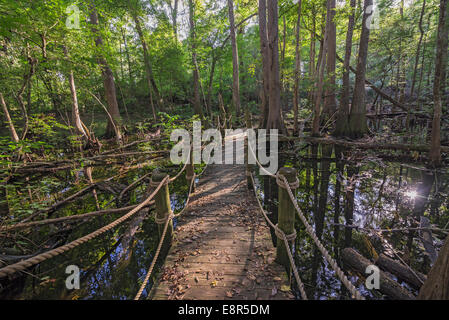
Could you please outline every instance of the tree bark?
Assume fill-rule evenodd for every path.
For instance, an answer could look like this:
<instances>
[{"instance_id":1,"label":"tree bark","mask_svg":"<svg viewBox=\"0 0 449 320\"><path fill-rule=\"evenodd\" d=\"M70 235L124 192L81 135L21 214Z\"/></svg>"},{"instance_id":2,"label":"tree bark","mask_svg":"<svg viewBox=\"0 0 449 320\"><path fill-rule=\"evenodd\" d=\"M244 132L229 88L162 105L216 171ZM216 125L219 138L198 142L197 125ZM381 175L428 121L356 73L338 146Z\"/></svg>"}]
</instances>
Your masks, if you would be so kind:
<instances>
[{"instance_id":1,"label":"tree bark","mask_svg":"<svg viewBox=\"0 0 449 320\"><path fill-rule=\"evenodd\" d=\"M336 136L345 136L348 132L348 118L350 111L349 105L350 87L350 79L349 74L350 62L352 50L352 42L355 20L354 15L355 17L356 0L348 0L350 5L350 12L348 20L348 27L346 35L345 53L344 60L344 64L342 80L342 86L340 104L338 113L337 118L336 128L334 134Z\"/></svg>"},{"instance_id":2,"label":"tree bark","mask_svg":"<svg viewBox=\"0 0 449 320\"><path fill-rule=\"evenodd\" d=\"M449 237L447 237L443 246L440 250L438 257L434 265L430 271L428 275L427 279L421 288L418 297L419 300L449 300ZM442 0L443 2L447 0Z\"/></svg>"},{"instance_id":3,"label":"tree bark","mask_svg":"<svg viewBox=\"0 0 449 320\"><path fill-rule=\"evenodd\" d=\"M233 73L233 88L232 90L233 102L237 116L240 114L240 108L241 110L240 101L240 96L239 73L239 64L238 49L236 39L234 18L233 0L228 0L228 11L230 26L230 35L232 51Z\"/></svg>"},{"instance_id":4,"label":"tree bark","mask_svg":"<svg viewBox=\"0 0 449 320\"><path fill-rule=\"evenodd\" d=\"M434 111L432 124L431 141L431 147L429 155L430 164L436 167L441 166L442 161L441 156L441 147L440 126L442 111L442 92L444 89L447 61L449 21L448 0L440 0L440 10L437 37L437 49L435 61L434 86L433 85Z\"/></svg>"},{"instance_id":5,"label":"tree bark","mask_svg":"<svg viewBox=\"0 0 449 320\"><path fill-rule=\"evenodd\" d=\"M368 130L366 120L365 89L366 66L368 50L369 36L370 31L367 25L369 18L373 13L372 11L368 13L367 9L372 7L373 0L364 0L364 10L362 24L362 30L360 40L357 65L353 99L352 104L349 121L350 133L353 138L358 138L363 136Z\"/></svg>"},{"instance_id":6,"label":"tree bark","mask_svg":"<svg viewBox=\"0 0 449 320\"><path fill-rule=\"evenodd\" d=\"M415 271L412 272L409 268L402 264L390 258L383 254L380 254L375 263L382 269L387 271L395 275L400 279L408 283L414 287L419 289L423 283L426 279L425 275L419 272Z\"/></svg>"},{"instance_id":7,"label":"tree bark","mask_svg":"<svg viewBox=\"0 0 449 320\"><path fill-rule=\"evenodd\" d=\"M153 92L154 92L158 109L161 110L161 100L159 92L153 76L152 67L147 46L139 19L136 13L133 13L133 17L140 40L142 45L144 58L145 69L148 86L150 93L150 104L152 111L153 119L156 120L157 118L155 107L153 101Z\"/></svg>"},{"instance_id":8,"label":"tree bark","mask_svg":"<svg viewBox=\"0 0 449 320\"><path fill-rule=\"evenodd\" d=\"M72 124L76 130L77 134L81 135L86 142L89 140L88 135L83 127L82 122L80 116L78 103L76 87L72 68L71 67L68 76L68 80L71 94L72 102ZM67 59L68 57L68 52L66 46L63 46L64 54Z\"/></svg>"},{"instance_id":9,"label":"tree bark","mask_svg":"<svg viewBox=\"0 0 449 320\"><path fill-rule=\"evenodd\" d=\"M108 109L108 111L111 116L112 120L109 119L106 131L106 136L112 136L116 135L117 140L121 141L122 139L120 131L119 126L121 122L121 118L118 106L116 95L116 91L114 77L112 71L109 66L105 58L100 54L99 54L97 59L102 71L102 75ZM96 36L95 43L98 48L103 47L103 41L101 37L97 28L98 24L98 15L95 7L91 6L90 9L90 22L92 26L92 31Z\"/></svg>"},{"instance_id":10,"label":"tree bark","mask_svg":"<svg viewBox=\"0 0 449 320\"><path fill-rule=\"evenodd\" d=\"M195 114L199 115L202 120L203 115L200 98L199 78L199 74L197 61L196 42L195 26L194 17L194 0L189 0L189 18L190 32L190 36L192 55L193 79L194 100L193 101Z\"/></svg>"},{"instance_id":11,"label":"tree bark","mask_svg":"<svg viewBox=\"0 0 449 320\"><path fill-rule=\"evenodd\" d=\"M412 78L411 91L410 95L412 99L413 97L416 80L417 70L420 56L422 41L424 36L424 32L422 24L423 22L423 17L425 12L426 4L426 0L423 0L423 1L418 27L420 32L420 36L417 47L416 52L414 69Z\"/></svg>"},{"instance_id":12,"label":"tree bark","mask_svg":"<svg viewBox=\"0 0 449 320\"><path fill-rule=\"evenodd\" d=\"M327 5L327 14L329 15L328 22L327 50L327 57L326 62L328 82L327 83L327 88L325 94L323 112L326 117L325 121L326 120L333 116L337 108L335 91L336 83L335 69L336 67L336 25L334 21L335 15L335 7L336 5L335 0L328 0Z\"/></svg>"},{"instance_id":13,"label":"tree bark","mask_svg":"<svg viewBox=\"0 0 449 320\"><path fill-rule=\"evenodd\" d=\"M19 141L19 138L14 125L12 121L6 104L2 93L0 91L0 103L2 106L3 111L5 115L5 119L8 125L12 140L16 143L20 142Z\"/></svg>"},{"instance_id":14,"label":"tree bark","mask_svg":"<svg viewBox=\"0 0 449 320\"><path fill-rule=\"evenodd\" d=\"M293 101L294 119L294 135L298 134L298 120L299 98L299 80L301 73L301 51L300 36L301 14L302 4L301 0L298 0L298 14L296 26L296 38L295 59L295 63L294 86L294 97Z\"/></svg>"},{"instance_id":15,"label":"tree bark","mask_svg":"<svg viewBox=\"0 0 449 320\"><path fill-rule=\"evenodd\" d=\"M267 124L269 109L269 55L268 42L267 23L266 0L259 0L258 14L259 22L259 31L261 52L262 62L262 71L263 71L261 96L261 115L259 123L259 128L266 128Z\"/></svg>"},{"instance_id":16,"label":"tree bark","mask_svg":"<svg viewBox=\"0 0 449 320\"><path fill-rule=\"evenodd\" d=\"M379 277L380 275L380 282L379 291L389 296L390 298L400 300L414 300L415 298L412 294L395 281L390 278L387 274L380 270ZM367 275L365 272L367 267L373 264L372 262L361 255L355 250L351 248L345 248L342 252L342 258L346 269L350 269L355 271L363 276Z\"/></svg>"},{"instance_id":17,"label":"tree bark","mask_svg":"<svg viewBox=\"0 0 449 320\"><path fill-rule=\"evenodd\" d=\"M268 25L267 23L269 46L269 110L267 122L267 129L280 129L281 132L285 132L285 127L283 123L281 111L280 84L280 75L278 39L278 0L271 0L267 2L268 14Z\"/></svg>"}]
</instances>

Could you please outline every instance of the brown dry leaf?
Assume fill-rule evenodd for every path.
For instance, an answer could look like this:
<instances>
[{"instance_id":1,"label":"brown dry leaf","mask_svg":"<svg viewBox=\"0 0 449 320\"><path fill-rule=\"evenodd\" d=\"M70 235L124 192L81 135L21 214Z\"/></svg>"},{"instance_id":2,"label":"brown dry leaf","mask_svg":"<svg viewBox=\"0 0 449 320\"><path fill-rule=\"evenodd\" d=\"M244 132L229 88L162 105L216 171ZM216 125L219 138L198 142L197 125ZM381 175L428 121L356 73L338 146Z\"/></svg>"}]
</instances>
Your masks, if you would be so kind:
<instances>
[{"instance_id":1,"label":"brown dry leaf","mask_svg":"<svg viewBox=\"0 0 449 320\"><path fill-rule=\"evenodd\" d=\"M290 291L290 287L287 285L282 285L280 289L282 292L288 292Z\"/></svg>"},{"instance_id":2,"label":"brown dry leaf","mask_svg":"<svg viewBox=\"0 0 449 320\"><path fill-rule=\"evenodd\" d=\"M228 291L226 291L226 296L230 298L234 297L233 296L232 292Z\"/></svg>"}]
</instances>

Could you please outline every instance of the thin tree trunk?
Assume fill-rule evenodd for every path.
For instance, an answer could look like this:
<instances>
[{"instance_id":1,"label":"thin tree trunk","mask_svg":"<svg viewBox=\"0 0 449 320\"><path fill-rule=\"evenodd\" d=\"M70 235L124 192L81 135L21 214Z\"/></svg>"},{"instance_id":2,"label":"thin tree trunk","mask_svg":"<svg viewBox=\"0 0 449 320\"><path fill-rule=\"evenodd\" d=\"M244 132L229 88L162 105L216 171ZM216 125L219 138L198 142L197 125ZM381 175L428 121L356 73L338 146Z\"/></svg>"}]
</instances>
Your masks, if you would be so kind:
<instances>
[{"instance_id":1,"label":"thin tree trunk","mask_svg":"<svg viewBox=\"0 0 449 320\"><path fill-rule=\"evenodd\" d=\"M124 44L125 52L127 60L128 69L129 83L132 89L133 88L135 87L135 83L133 77L132 78L132 73L130 57L127 43L125 31L127 29L122 28L122 36Z\"/></svg>"},{"instance_id":2,"label":"thin tree trunk","mask_svg":"<svg viewBox=\"0 0 449 320\"><path fill-rule=\"evenodd\" d=\"M331 15L327 14L323 39L321 42L319 58L319 62L317 68L316 74L319 76L315 84L315 88L314 111L314 115L312 127L312 136L319 136L320 134L321 105L322 99L324 80L324 72L326 64L327 50L328 43L329 25L329 21Z\"/></svg>"},{"instance_id":3,"label":"thin tree trunk","mask_svg":"<svg viewBox=\"0 0 449 320\"><path fill-rule=\"evenodd\" d=\"M418 28L420 32L420 36L417 47L415 61L414 69L412 78L411 91L410 96L413 100L413 96L415 87L417 71L420 56L422 41L424 36L424 32L422 24L423 22L423 18L425 11L426 4L426 0L423 0L422 8L421 10Z\"/></svg>"},{"instance_id":4,"label":"thin tree trunk","mask_svg":"<svg viewBox=\"0 0 449 320\"><path fill-rule=\"evenodd\" d=\"M300 38L301 12L302 4L301 0L298 0L298 14L296 26L296 37L295 60L295 64L294 87L294 97L293 101L294 119L294 135L298 134L298 119L299 97L299 80L301 73L301 49Z\"/></svg>"},{"instance_id":5,"label":"thin tree trunk","mask_svg":"<svg viewBox=\"0 0 449 320\"><path fill-rule=\"evenodd\" d=\"M0 91L0 103L2 106L3 111L5 115L5 119L8 125L12 140L17 143L19 142L19 138L15 129L15 127L12 121L6 104L2 93Z\"/></svg>"},{"instance_id":6,"label":"thin tree trunk","mask_svg":"<svg viewBox=\"0 0 449 320\"><path fill-rule=\"evenodd\" d=\"M326 120L330 118L335 112L337 107L335 90L336 84L335 67L336 69L336 25L334 21L335 13L335 0L328 0L327 5L328 25L327 48L327 56L326 60L327 74L328 79L327 88L325 94L323 112L326 116Z\"/></svg>"},{"instance_id":7,"label":"thin tree trunk","mask_svg":"<svg viewBox=\"0 0 449 320\"><path fill-rule=\"evenodd\" d=\"M233 0L228 0L228 11L230 26L230 35L232 50L233 74L233 87L232 94L234 107L237 115L237 117L240 113L241 106L240 105L240 96L239 73L239 64L238 49L236 39L234 18Z\"/></svg>"},{"instance_id":8,"label":"thin tree trunk","mask_svg":"<svg viewBox=\"0 0 449 320\"><path fill-rule=\"evenodd\" d=\"M98 56L98 62L101 67L104 87L105 91L106 99L108 107L108 112L111 116L109 119L106 131L106 136L112 136L116 135L117 140L120 141L122 140L121 133L119 127L121 122L121 118L118 106L116 95L116 91L114 77L112 71L109 66L105 58L100 54ZM97 47L101 48L103 45L103 41L97 29L98 25L98 17L96 9L91 5L90 12L90 22L92 25L92 31L96 36L95 43Z\"/></svg>"},{"instance_id":9,"label":"thin tree trunk","mask_svg":"<svg viewBox=\"0 0 449 320\"><path fill-rule=\"evenodd\" d=\"M441 166L442 161L441 156L441 147L440 126L442 111L442 92L444 89L448 52L448 41L449 23L448 0L440 0L440 10L437 37L437 49L435 62L434 85L433 89L434 103L434 112L432 124L431 141L429 156L430 163L434 166Z\"/></svg>"},{"instance_id":10,"label":"thin tree trunk","mask_svg":"<svg viewBox=\"0 0 449 320\"><path fill-rule=\"evenodd\" d=\"M190 36L192 55L193 78L194 100L194 110L196 114L203 118L203 114L201 105L199 89L199 74L197 61L196 42L195 26L194 17L194 0L189 0L189 18L190 32Z\"/></svg>"},{"instance_id":11,"label":"thin tree trunk","mask_svg":"<svg viewBox=\"0 0 449 320\"><path fill-rule=\"evenodd\" d=\"M267 2L268 16L268 25L267 23L269 46L269 110L267 122L267 129L280 129L284 134L286 131L283 123L281 111L280 82L280 77L279 73L280 69L279 62L278 39L278 0L271 0Z\"/></svg>"},{"instance_id":12,"label":"thin tree trunk","mask_svg":"<svg viewBox=\"0 0 449 320\"><path fill-rule=\"evenodd\" d=\"M350 14L348 20L348 27L346 35L345 53L344 62L343 74L342 81L342 87L340 103L339 110L337 118L336 129L334 133L335 136L345 136L348 132L348 118L350 111L349 105L350 89L350 76L349 78L350 70L349 71L352 48L352 42L354 27L355 20L354 15L355 17L356 0L348 0L350 5Z\"/></svg>"},{"instance_id":13,"label":"thin tree trunk","mask_svg":"<svg viewBox=\"0 0 449 320\"><path fill-rule=\"evenodd\" d=\"M77 134L80 134L83 138L87 143L89 139L87 134L82 125L82 122L80 116L78 102L77 93L75 84L73 71L71 67L70 69L68 79L71 94L72 100L72 124L76 130ZM68 52L66 47L64 44L63 48L65 57L68 58Z\"/></svg>"},{"instance_id":14,"label":"thin tree trunk","mask_svg":"<svg viewBox=\"0 0 449 320\"><path fill-rule=\"evenodd\" d=\"M144 36L139 19L136 13L134 12L133 17L139 37L140 38L143 50L145 69L146 75L150 96L150 104L152 111L153 118L156 122L157 117L155 107L153 101L153 90L156 97L156 102L159 110L161 110L161 104L160 106L161 101L159 91L154 80L151 63L146 42Z\"/></svg>"},{"instance_id":15,"label":"thin tree trunk","mask_svg":"<svg viewBox=\"0 0 449 320\"><path fill-rule=\"evenodd\" d=\"M217 60L218 60L217 55L213 50L212 55L212 60L210 72L209 77L208 89L207 100L207 104L209 111L211 118L212 116L212 106L211 108L212 102L213 82L216 64Z\"/></svg>"},{"instance_id":16,"label":"thin tree trunk","mask_svg":"<svg viewBox=\"0 0 449 320\"><path fill-rule=\"evenodd\" d=\"M266 128L269 110L269 59L268 42L267 23L266 0L259 0L258 14L259 16L259 31L261 52L263 77L262 78L263 86L261 92L261 115L259 123L259 128Z\"/></svg>"}]
</instances>

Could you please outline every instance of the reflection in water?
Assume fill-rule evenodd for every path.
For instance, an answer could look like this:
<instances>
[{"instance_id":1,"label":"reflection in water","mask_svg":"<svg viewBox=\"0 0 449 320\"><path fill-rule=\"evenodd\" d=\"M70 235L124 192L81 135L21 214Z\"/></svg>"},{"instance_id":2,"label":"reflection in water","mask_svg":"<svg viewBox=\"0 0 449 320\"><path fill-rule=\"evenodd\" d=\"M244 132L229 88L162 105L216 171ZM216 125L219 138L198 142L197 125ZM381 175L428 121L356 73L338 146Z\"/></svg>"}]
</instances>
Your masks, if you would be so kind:
<instances>
[{"instance_id":1,"label":"reflection in water","mask_svg":"<svg viewBox=\"0 0 449 320\"><path fill-rule=\"evenodd\" d=\"M0 297L4 299L133 299L138 290L152 260L152 256L158 244L158 230L152 215L153 207L143 209L129 220L104 234L60 255L48 260L29 270L10 284L4 290L0 290ZM96 230L120 217L121 213L116 213L93 218L83 222L68 224L63 229L64 233L52 226L44 226L33 232L33 236L40 239L39 235L50 234L54 231L58 236L57 246L67 243ZM114 205L117 194L109 194L102 192L95 195L91 193L81 200L76 201L58 211L58 216L78 214L96 210L97 203L101 204L103 208ZM172 209L176 212L183 208L187 194L187 183L184 177L180 178L170 185ZM80 269L80 290L70 290L66 289L65 281L68 276L65 272L68 265L77 265ZM147 187L148 183L144 182L142 185L131 191L129 197L130 205L139 203L149 191ZM149 171L147 169L128 174L126 184L130 184ZM155 273L141 296L145 298L154 281ZM13 292L7 288L14 288ZM47 245L47 251L51 246Z\"/></svg>"},{"instance_id":2,"label":"reflection in water","mask_svg":"<svg viewBox=\"0 0 449 320\"><path fill-rule=\"evenodd\" d=\"M448 172L432 172L416 165L382 162L378 158L330 146L313 146L299 152L297 161L290 159L288 164L297 168L300 184L297 195L300 206L322 242L340 265L340 251L346 247L353 247L371 261L381 252L394 258L399 257L416 270L426 274L432 265L432 248L437 250L441 244L434 236L428 234L406 229L419 227L427 218L431 226L446 228L449 221ZM158 231L151 214L153 208L147 208L122 225L78 247L28 270L23 276L16 278L0 292L1 298L18 299L133 299L152 260L152 256L158 243ZM297 235L294 248L295 259L309 297L317 299L349 299L349 295L307 234L298 219L296 223ZM44 243L38 243L47 250L83 236L116 219L121 214L111 214L81 222L63 224L58 227L44 226L31 232L32 239L49 239ZM91 193L58 211L57 216L95 211L98 203L102 208L114 206L116 195L100 192L95 196ZM275 223L277 216L277 186L275 181L265 176L257 179L265 203ZM170 185L172 209L176 212L183 208L188 190L186 180L182 177ZM73 264L81 269L81 289L68 291L65 286L65 268ZM130 204L140 203L146 191L147 182L130 192L129 199ZM365 296L375 299L387 298L365 289L357 274L350 274L352 280ZM145 174L148 170L139 170L125 177L124 185L128 185ZM155 278L154 274L142 295L146 298ZM369 232L370 229L396 230L393 232ZM280 164L287 160L281 158Z\"/></svg>"},{"instance_id":3,"label":"reflection in water","mask_svg":"<svg viewBox=\"0 0 449 320\"><path fill-rule=\"evenodd\" d=\"M431 265L428 249L423 245L422 236L419 232L406 229L419 227L423 216L427 217L431 225L442 229L449 220L447 190L448 172L431 172L422 167L392 162L382 162L378 158L348 150L339 149L333 150L332 146L313 146L298 157L298 161L294 165L298 170L300 185L297 195L300 206L315 229L317 235L328 250L342 267L339 254L344 247L351 247L373 261L381 252L397 260L401 258L415 270L427 274ZM296 262L309 296L315 299L347 299L351 296L345 289L303 228L301 223L298 219L296 225L298 235L295 244ZM358 278L359 275L350 273L352 280L365 296L375 299L389 298L363 288L364 280ZM375 232L371 229L395 229L391 232ZM434 236L433 247L441 245ZM439 238L445 238L444 233ZM405 283L399 282L407 287Z\"/></svg>"}]
</instances>

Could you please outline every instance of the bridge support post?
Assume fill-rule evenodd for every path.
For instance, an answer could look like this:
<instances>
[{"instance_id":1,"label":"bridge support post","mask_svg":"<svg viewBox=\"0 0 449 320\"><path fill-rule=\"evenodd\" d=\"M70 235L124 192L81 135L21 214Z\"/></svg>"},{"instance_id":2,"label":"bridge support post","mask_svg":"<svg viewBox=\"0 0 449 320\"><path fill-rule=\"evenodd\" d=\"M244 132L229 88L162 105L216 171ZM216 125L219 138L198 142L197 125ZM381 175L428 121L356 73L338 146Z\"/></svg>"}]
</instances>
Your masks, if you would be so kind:
<instances>
[{"instance_id":1,"label":"bridge support post","mask_svg":"<svg viewBox=\"0 0 449 320\"><path fill-rule=\"evenodd\" d=\"M246 135L244 139L244 159L246 167L245 174L246 172L247 185L248 189L252 190L253 187L250 175L251 169L252 169L250 164L249 163L249 157L248 140L248 136Z\"/></svg>"},{"instance_id":2,"label":"bridge support post","mask_svg":"<svg viewBox=\"0 0 449 320\"><path fill-rule=\"evenodd\" d=\"M155 199L156 213L155 220L158 225L158 229L159 239L162 235L166 219L170 217L172 213L170 202L170 197L168 184L164 184L155 196L154 201ZM172 241L173 231L173 221L171 218L167 229L163 246L162 252L166 252ZM152 174L151 184L155 187L167 176L167 174L159 172L156 168Z\"/></svg>"},{"instance_id":3,"label":"bridge support post","mask_svg":"<svg viewBox=\"0 0 449 320\"><path fill-rule=\"evenodd\" d=\"M186 178L188 185L189 188L191 184L193 179L195 179L194 174L193 154L193 144L190 150L190 151L190 153L189 162L186 167ZM195 184L193 181L192 192L192 193L195 192Z\"/></svg>"},{"instance_id":4,"label":"bridge support post","mask_svg":"<svg viewBox=\"0 0 449 320\"><path fill-rule=\"evenodd\" d=\"M292 243L296 237L296 234L294 226L295 220L295 208L291 200L287 190L283 183L283 179L277 179L279 204L278 211L278 228L284 232L289 242ZM291 266L286 247L281 235L276 234L277 236L277 243L276 250L277 248L276 261L280 264L285 266L289 275L291 270ZM297 170L290 167L284 167L279 170L278 175L285 176L293 192L297 187Z\"/></svg>"}]
</instances>

